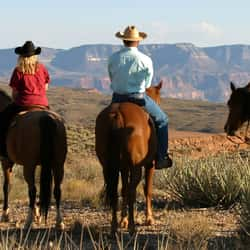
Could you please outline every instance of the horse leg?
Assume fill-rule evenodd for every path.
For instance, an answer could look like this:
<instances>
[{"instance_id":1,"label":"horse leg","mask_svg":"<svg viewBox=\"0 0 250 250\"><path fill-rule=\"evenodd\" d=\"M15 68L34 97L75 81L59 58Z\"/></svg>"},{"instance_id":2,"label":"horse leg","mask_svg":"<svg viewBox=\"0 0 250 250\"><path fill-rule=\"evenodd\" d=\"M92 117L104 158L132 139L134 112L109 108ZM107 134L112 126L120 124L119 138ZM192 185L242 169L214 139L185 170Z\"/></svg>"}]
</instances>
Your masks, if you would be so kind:
<instances>
[{"instance_id":1,"label":"horse leg","mask_svg":"<svg viewBox=\"0 0 250 250\"><path fill-rule=\"evenodd\" d=\"M129 192L128 198L129 216L129 221L128 228L129 232L131 235L135 233L135 229L134 214L134 204L136 200L136 189L141 179L142 172L142 168L140 167L134 167L133 165L133 169L131 169L130 173Z\"/></svg>"},{"instance_id":2,"label":"horse leg","mask_svg":"<svg viewBox=\"0 0 250 250\"><path fill-rule=\"evenodd\" d=\"M28 185L29 203L29 209L25 224L24 229L28 229L32 226L35 209L36 192L35 181L35 177L34 175L35 171L35 167L30 167L24 166L23 169L24 178Z\"/></svg>"},{"instance_id":3,"label":"horse leg","mask_svg":"<svg viewBox=\"0 0 250 250\"><path fill-rule=\"evenodd\" d=\"M35 204L34 209L34 214L33 212L34 219L37 224L40 224L41 222L42 217L41 219L41 217L39 204Z\"/></svg>"},{"instance_id":4,"label":"horse leg","mask_svg":"<svg viewBox=\"0 0 250 250\"><path fill-rule=\"evenodd\" d=\"M10 188L10 180L12 171L13 163L9 162L9 161L4 159L1 163L2 164L2 168L4 177L3 190L4 198L3 213L2 211L1 221L4 222L9 222L9 211L8 200Z\"/></svg>"},{"instance_id":5,"label":"horse leg","mask_svg":"<svg viewBox=\"0 0 250 250\"><path fill-rule=\"evenodd\" d=\"M112 206L112 214L111 229L111 236L114 237L116 235L118 226L117 211L117 204L113 203Z\"/></svg>"},{"instance_id":6,"label":"horse leg","mask_svg":"<svg viewBox=\"0 0 250 250\"><path fill-rule=\"evenodd\" d=\"M146 200L146 225L153 225L154 223L152 208L152 192L153 178L154 170L153 166L146 166L145 169L145 180L144 193Z\"/></svg>"},{"instance_id":7,"label":"horse leg","mask_svg":"<svg viewBox=\"0 0 250 250\"><path fill-rule=\"evenodd\" d=\"M118 207L118 196L117 189L119 178L119 168L116 169L116 166L112 161L110 165L113 167L110 169L115 171L110 171L109 166L105 164L103 166L103 172L106 185L106 203L110 206L112 211L111 230L111 237L115 237L116 233L117 233L118 225L117 213Z\"/></svg>"},{"instance_id":8,"label":"horse leg","mask_svg":"<svg viewBox=\"0 0 250 250\"><path fill-rule=\"evenodd\" d=\"M128 205L128 175L129 173L127 169L122 168L121 174L122 180L122 191L121 189L122 197L122 202L121 215L121 219L120 226L123 228L127 229L128 227L127 207Z\"/></svg>"},{"instance_id":9,"label":"horse leg","mask_svg":"<svg viewBox=\"0 0 250 250\"><path fill-rule=\"evenodd\" d=\"M54 179L54 195L56 202L56 228L60 230L64 230L65 226L63 221L63 217L62 217L60 208L61 198L61 185L63 178L63 169L62 167L61 171L56 170L58 169L53 169Z\"/></svg>"}]
</instances>

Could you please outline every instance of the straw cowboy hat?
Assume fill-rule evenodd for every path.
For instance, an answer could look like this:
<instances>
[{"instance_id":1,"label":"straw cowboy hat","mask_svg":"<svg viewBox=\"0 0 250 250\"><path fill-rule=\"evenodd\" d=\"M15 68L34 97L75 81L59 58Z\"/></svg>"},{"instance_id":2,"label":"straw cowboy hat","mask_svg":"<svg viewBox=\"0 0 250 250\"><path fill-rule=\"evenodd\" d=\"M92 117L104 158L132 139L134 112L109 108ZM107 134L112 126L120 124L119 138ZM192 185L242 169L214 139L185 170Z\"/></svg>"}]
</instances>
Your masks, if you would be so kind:
<instances>
[{"instance_id":1,"label":"straw cowboy hat","mask_svg":"<svg viewBox=\"0 0 250 250\"><path fill-rule=\"evenodd\" d=\"M115 34L115 36L123 40L132 41L140 41L146 38L147 36L147 34L143 32L139 32L135 26L129 26L123 31L125 32L120 32L120 31Z\"/></svg>"},{"instance_id":2,"label":"straw cowboy hat","mask_svg":"<svg viewBox=\"0 0 250 250\"><path fill-rule=\"evenodd\" d=\"M15 49L15 53L24 57L29 57L35 55L37 55L41 53L41 47L37 47L36 49L32 41L26 41L23 46L18 47Z\"/></svg>"}]
</instances>

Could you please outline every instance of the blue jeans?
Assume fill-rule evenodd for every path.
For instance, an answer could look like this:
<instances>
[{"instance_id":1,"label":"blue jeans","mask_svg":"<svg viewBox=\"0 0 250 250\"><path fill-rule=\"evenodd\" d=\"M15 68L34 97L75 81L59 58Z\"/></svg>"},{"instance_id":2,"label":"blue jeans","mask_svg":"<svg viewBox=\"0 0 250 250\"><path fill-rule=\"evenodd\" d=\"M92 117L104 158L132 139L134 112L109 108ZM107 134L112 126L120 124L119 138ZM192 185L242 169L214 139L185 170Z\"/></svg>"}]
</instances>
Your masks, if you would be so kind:
<instances>
[{"instance_id":1,"label":"blue jeans","mask_svg":"<svg viewBox=\"0 0 250 250\"><path fill-rule=\"evenodd\" d=\"M164 159L168 150L168 118L167 114L165 114L156 102L146 94L133 93L124 95L121 95L114 93L112 97L112 102L119 102L117 103L125 102L132 102L144 107L148 113L149 113L153 120L155 124L157 136L157 161L160 161Z\"/></svg>"}]
</instances>

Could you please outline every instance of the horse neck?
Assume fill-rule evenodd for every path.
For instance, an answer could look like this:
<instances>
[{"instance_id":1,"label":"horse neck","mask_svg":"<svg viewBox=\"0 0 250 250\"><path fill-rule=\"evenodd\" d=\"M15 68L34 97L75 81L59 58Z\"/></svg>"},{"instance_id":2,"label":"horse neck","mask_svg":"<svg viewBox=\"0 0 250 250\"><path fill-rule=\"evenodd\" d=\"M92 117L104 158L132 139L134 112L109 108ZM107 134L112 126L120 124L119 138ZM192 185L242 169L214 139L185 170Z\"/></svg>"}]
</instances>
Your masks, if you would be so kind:
<instances>
[{"instance_id":1,"label":"horse neck","mask_svg":"<svg viewBox=\"0 0 250 250\"><path fill-rule=\"evenodd\" d=\"M150 90L152 89L147 89L146 92L147 95L157 103L159 101L157 99L159 98Z\"/></svg>"},{"instance_id":2,"label":"horse neck","mask_svg":"<svg viewBox=\"0 0 250 250\"><path fill-rule=\"evenodd\" d=\"M245 104L246 112L247 120L250 120L250 92L248 92L246 96L246 106Z\"/></svg>"}]
</instances>

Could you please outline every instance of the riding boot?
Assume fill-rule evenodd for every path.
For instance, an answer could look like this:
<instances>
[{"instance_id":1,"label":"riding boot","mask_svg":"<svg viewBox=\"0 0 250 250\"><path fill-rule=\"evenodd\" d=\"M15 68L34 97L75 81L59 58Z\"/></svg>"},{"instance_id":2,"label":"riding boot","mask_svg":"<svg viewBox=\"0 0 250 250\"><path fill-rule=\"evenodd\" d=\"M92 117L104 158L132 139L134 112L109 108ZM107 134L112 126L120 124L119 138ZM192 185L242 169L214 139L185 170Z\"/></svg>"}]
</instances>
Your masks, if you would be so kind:
<instances>
[{"instance_id":1,"label":"riding boot","mask_svg":"<svg viewBox=\"0 0 250 250\"><path fill-rule=\"evenodd\" d=\"M168 168L172 166L172 159L169 157L168 152L168 126L166 125L159 128L158 127L157 134L157 143L158 141L157 148L157 155L156 164L155 168L158 169Z\"/></svg>"}]
</instances>

